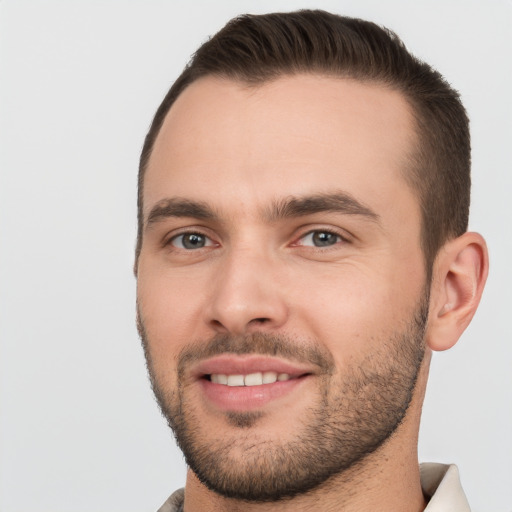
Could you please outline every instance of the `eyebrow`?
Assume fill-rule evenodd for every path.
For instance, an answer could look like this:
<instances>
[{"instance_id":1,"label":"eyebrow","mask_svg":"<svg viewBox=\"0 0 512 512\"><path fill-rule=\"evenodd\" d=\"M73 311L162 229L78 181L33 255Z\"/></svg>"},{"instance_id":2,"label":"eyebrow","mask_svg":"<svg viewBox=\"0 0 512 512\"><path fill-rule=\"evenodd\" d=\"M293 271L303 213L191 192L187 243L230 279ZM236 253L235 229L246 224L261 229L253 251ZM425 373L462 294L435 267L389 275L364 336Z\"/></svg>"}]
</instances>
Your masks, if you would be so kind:
<instances>
[{"instance_id":1,"label":"eyebrow","mask_svg":"<svg viewBox=\"0 0 512 512\"><path fill-rule=\"evenodd\" d=\"M316 194L311 196L297 197L292 197L284 199L273 204L265 213L266 218L270 221L275 221L286 218L304 216L326 212L331 212L344 214L361 216L376 222L380 222L380 216L367 206L362 203L346 192L336 192L334 193Z\"/></svg>"},{"instance_id":2,"label":"eyebrow","mask_svg":"<svg viewBox=\"0 0 512 512\"><path fill-rule=\"evenodd\" d=\"M378 223L381 218L378 214L346 192L336 192L311 195L312 196L296 197L292 196L272 203L269 207L264 210L264 216L270 223L283 219L311 215L326 212L330 212L361 216ZM188 217L203 220L218 220L219 216L207 203L177 197L164 199L160 201L151 209L146 222L147 227L171 217Z\"/></svg>"},{"instance_id":3,"label":"eyebrow","mask_svg":"<svg viewBox=\"0 0 512 512\"><path fill-rule=\"evenodd\" d=\"M181 198L168 198L160 201L151 209L146 222L147 227L171 217L190 217L202 220L210 220L215 219L218 217L211 207L204 203Z\"/></svg>"}]
</instances>

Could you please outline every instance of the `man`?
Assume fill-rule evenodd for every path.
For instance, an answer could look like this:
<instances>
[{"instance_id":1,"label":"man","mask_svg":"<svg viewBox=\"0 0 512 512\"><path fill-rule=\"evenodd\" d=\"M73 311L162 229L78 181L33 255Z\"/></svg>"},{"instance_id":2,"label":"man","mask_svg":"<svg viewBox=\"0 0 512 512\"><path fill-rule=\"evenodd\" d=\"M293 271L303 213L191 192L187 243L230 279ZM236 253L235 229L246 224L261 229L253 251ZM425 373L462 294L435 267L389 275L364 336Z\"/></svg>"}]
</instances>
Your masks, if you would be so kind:
<instances>
[{"instance_id":1,"label":"man","mask_svg":"<svg viewBox=\"0 0 512 512\"><path fill-rule=\"evenodd\" d=\"M468 325L478 305L487 274L489 260L482 236L468 232L470 146L467 116L456 92L430 67L412 57L394 34L371 23L316 11L303 12L240 17L232 21L199 49L159 107L143 148L139 179L139 230L135 270L138 278L138 324L154 392L189 466L186 487L169 498L160 511L275 510L412 511L469 510L454 466L417 465L417 437L431 351L451 348Z\"/></svg>"}]
</instances>

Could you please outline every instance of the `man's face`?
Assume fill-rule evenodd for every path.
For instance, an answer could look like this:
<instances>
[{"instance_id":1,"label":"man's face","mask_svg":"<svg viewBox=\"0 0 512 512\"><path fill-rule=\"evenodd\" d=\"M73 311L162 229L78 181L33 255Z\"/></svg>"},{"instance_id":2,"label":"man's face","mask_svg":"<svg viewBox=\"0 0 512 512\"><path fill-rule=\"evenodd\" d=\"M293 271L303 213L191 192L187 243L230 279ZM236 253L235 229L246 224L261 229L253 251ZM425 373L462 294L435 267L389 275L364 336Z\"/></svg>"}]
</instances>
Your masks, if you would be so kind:
<instances>
[{"instance_id":1,"label":"man's face","mask_svg":"<svg viewBox=\"0 0 512 512\"><path fill-rule=\"evenodd\" d=\"M397 427L407 410L423 355L423 335L427 307L424 262L420 246L420 215L418 201L402 176L415 143L413 121L407 104L399 94L382 87L348 80L307 75L282 78L255 88L213 78L200 79L185 90L171 109L157 139L144 182L144 233L138 269L139 322L155 392L192 469L207 486L221 494L245 499L273 500L312 488L354 464L381 445Z\"/></svg>"}]
</instances>

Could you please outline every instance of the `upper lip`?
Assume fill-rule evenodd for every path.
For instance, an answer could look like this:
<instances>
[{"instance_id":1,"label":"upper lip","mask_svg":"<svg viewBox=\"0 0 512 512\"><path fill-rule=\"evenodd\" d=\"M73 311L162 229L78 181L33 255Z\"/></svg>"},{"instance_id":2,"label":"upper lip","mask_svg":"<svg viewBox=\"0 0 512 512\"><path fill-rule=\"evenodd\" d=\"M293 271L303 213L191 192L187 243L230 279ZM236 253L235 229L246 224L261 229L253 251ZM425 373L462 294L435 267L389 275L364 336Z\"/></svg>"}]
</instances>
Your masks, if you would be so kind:
<instances>
[{"instance_id":1,"label":"upper lip","mask_svg":"<svg viewBox=\"0 0 512 512\"><path fill-rule=\"evenodd\" d=\"M192 370L193 375L197 378L201 378L207 375L215 374L236 375L245 375L260 372L275 372L279 374L285 373L292 377L298 377L302 375L314 373L311 365L305 365L273 357L257 355L244 355L224 354L199 362Z\"/></svg>"}]
</instances>

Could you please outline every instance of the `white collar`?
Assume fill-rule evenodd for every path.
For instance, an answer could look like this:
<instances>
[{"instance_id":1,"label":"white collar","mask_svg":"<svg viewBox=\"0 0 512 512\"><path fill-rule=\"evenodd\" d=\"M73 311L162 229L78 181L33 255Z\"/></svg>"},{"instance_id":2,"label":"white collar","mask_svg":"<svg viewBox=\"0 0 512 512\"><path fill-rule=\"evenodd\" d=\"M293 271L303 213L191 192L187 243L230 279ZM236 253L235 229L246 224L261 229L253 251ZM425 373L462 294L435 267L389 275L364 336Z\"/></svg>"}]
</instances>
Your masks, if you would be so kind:
<instances>
[{"instance_id":1,"label":"white collar","mask_svg":"<svg viewBox=\"0 0 512 512\"><path fill-rule=\"evenodd\" d=\"M456 465L452 464L448 465L436 463L425 463L420 465L421 484L424 494L430 500L424 512L470 512L470 508L467 500L460 483L459 473Z\"/></svg>"}]
</instances>

